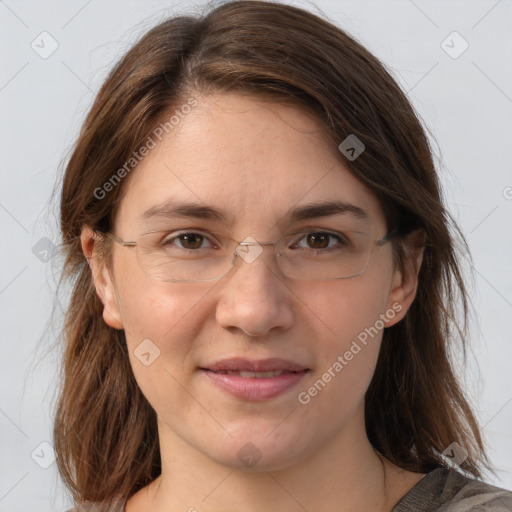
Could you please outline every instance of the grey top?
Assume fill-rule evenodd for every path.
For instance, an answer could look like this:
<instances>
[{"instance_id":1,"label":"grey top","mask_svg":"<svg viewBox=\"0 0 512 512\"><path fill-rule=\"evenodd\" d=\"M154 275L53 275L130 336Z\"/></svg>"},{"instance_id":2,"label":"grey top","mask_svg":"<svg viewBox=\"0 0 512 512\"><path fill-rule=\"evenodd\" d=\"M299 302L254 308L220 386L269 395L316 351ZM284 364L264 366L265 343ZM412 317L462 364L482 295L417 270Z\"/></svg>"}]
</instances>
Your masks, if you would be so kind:
<instances>
[{"instance_id":1,"label":"grey top","mask_svg":"<svg viewBox=\"0 0 512 512\"><path fill-rule=\"evenodd\" d=\"M453 469L437 468L427 474L396 504L391 512L512 512L512 492L486 483L482 481L467 477ZM77 506L66 512L92 512L96 510L105 510L89 505L81 507Z\"/></svg>"},{"instance_id":2,"label":"grey top","mask_svg":"<svg viewBox=\"0 0 512 512\"><path fill-rule=\"evenodd\" d=\"M483 482L479 480L467 477L453 469L438 468L426 474L395 506L391 512L512 512L512 492Z\"/></svg>"}]
</instances>

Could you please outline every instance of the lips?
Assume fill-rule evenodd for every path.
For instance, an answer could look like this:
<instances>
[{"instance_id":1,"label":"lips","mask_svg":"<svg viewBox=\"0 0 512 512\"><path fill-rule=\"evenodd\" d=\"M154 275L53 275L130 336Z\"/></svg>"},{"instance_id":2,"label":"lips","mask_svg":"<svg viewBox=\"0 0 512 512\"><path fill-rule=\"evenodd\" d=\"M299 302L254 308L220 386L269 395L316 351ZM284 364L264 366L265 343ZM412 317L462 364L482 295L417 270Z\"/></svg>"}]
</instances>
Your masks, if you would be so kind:
<instances>
[{"instance_id":1,"label":"lips","mask_svg":"<svg viewBox=\"0 0 512 512\"><path fill-rule=\"evenodd\" d=\"M262 360L251 360L243 358L231 358L218 361L203 367L200 369L209 370L216 373L233 373L242 376L250 377L250 375L244 375L244 373L249 373L264 374L270 372L277 374L275 375L268 374L268 377L276 376L283 373L302 372L309 369L298 363L278 358L270 358Z\"/></svg>"},{"instance_id":2,"label":"lips","mask_svg":"<svg viewBox=\"0 0 512 512\"><path fill-rule=\"evenodd\" d=\"M289 391L294 387L311 371L301 364L278 358L272 358L261 360L251 360L240 358L230 358L200 368L201 373L220 389L234 397L248 401L261 401L270 399Z\"/></svg>"},{"instance_id":3,"label":"lips","mask_svg":"<svg viewBox=\"0 0 512 512\"><path fill-rule=\"evenodd\" d=\"M296 373L294 372L288 372L284 370L277 370L264 372L260 372L242 371L244 370L237 371L225 370L227 371L221 370L213 373L228 375L236 375L243 378L269 378L278 376L284 373Z\"/></svg>"}]
</instances>

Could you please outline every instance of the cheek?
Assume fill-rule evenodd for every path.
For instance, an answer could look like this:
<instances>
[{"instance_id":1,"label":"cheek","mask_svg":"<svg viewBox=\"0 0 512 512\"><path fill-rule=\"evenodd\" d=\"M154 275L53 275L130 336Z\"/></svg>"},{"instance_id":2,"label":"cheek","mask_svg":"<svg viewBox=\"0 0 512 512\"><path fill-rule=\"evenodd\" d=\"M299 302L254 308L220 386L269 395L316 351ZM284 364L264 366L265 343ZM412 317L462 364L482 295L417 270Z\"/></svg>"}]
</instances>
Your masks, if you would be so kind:
<instances>
[{"instance_id":1,"label":"cheek","mask_svg":"<svg viewBox=\"0 0 512 512\"><path fill-rule=\"evenodd\" d=\"M141 339L150 338L164 350L166 346L182 339L188 339L199 326L199 316L202 310L201 305L202 295L185 284L147 282L124 288L122 296L122 316L128 343L132 345Z\"/></svg>"},{"instance_id":2,"label":"cheek","mask_svg":"<svg viewBox=\"0 0 512 512\"><path fill-rule=\"evenodd\" d=\"M178 376L189 372L194 365L192 354L195 349L194 340L198 338L201 329L208 317L205 296L208 292L208 287L198 293L197 287L189 286L185 283L163 283L146 280L131 280L122 291L121 308L128 349L133 370L137 380L152 378L169 378L169 374ZM144 363L154 360L149 371ZM141 380L141 388L145 387Z\"/></svg>"},{"instance_id":3,"label":"cheek","mask_svg":"<svg viewBox=\"0 0 512 512\"><path fill-rule=\"evenodd\" d=\"M201 301L203 295L184 284L149 282L133 282L122 291L122 313L127 345L131 364L135 378L142 392L156 410L178 410L186 405L187 396L183 393L180 383L186 384L186 380L194 364L192 356L196 348L194 344L205 318L206 311ZM172 397L173 403L166 402Z\"/></svg>"},{"instance_id":4,"label":"cheek","mask_svg":"<svg viewBox=\"0 0 512 512\"><path fill-rule=\"evenodd\" d=\"M309 325L314 325L314 331L321 333L327 347L341 349L358 337L360 333L373 326L386 307L387 299L385 283L369 275L362 275L351 279L322 283L322 286L317 286L298 292L304 305L299 314L307 317Z\"/></svg>"},{"instance_id":5,"label":"cheek","mask_svg":"<svg viewBox=\"0 0 512 512\"><path fill-rule=\"evenodd\" d=\"M314 400L319 414L328 414L333 403L341 401L343 405L338 411L342 414L356 406L362 398L371 380L378 357L382 335L383 323L380 317L386 306L385 283L368 274L363 280L363 276L343 281L327 283L316 291L301 292L305 306L302 311L312 329L308 330L315 339L311 343L317 346L317 364L315 373L308 384L315 387L310 391L314 394L316 389L323 398L319 400Z\"/></svg>"}]
</instances>

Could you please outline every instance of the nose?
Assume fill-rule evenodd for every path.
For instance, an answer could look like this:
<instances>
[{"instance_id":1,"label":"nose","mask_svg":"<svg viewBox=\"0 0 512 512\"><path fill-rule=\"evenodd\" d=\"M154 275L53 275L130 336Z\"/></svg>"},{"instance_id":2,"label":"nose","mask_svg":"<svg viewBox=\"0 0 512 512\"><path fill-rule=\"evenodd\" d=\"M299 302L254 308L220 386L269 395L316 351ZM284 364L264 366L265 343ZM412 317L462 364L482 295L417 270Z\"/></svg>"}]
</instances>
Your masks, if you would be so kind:
<instances>
[{"instance_id":1,"label":"nose","mask_svg":"<svg viewBox=\"0 0 512 512\"><path fill-rule=\"evenodd\" d=\"M293 294L290 288L289 280L281 274L274 260L273 245L265 249L254 261L238 256L235 262L235 266L223 280L216 310L216 321L223 327L227 329L239 329L251 336L263 337L273 329L289 329L292 325L294 320L293 303Z\"/></svg>"}]
</instances>

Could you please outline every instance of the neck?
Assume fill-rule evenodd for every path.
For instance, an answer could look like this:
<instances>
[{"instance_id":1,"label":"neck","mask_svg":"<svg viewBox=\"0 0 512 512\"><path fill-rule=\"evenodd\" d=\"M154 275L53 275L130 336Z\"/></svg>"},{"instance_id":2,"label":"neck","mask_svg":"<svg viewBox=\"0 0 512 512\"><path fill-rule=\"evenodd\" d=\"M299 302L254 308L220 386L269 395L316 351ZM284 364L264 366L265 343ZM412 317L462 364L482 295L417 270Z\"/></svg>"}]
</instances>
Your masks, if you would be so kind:
<instances>
[{"instance_id":1,"label":"neck","mask_svg":"<svg viewBox=\"0 0 512 512\"><path fill-rule=\"evenodd\" d=\"M162 472L159 478L132 498L127 507L126 512L181 510L191 512L259 512L263 510L279 510L283 512L318 511L354 512L364 510L375 512L389 512L397 498L388 493L390 463L377 454L366 437L363 413L361 409L342 432L334 433L332 437L308 453L302 453L294 460L273 461L271 467L255 466L250 469L221 464L197 450L178 436L164 424L159 423L159 432L162 461Z\"/></svg>"}]
</instances>

